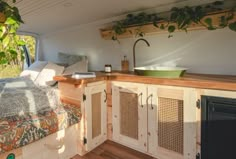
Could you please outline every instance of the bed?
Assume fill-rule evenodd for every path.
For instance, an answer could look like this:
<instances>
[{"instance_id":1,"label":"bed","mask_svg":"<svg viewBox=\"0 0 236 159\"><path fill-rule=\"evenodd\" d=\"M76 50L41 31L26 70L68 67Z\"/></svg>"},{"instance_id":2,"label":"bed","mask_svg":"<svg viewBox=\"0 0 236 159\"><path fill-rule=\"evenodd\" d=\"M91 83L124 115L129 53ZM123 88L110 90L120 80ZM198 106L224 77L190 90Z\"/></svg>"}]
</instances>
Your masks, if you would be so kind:
<instances>
[{"instance_id":1,"label":"bed","mask_svg":"<svg viewBox=\"0 0 236 159\"><path fill-rule=\"evenodd\" d=\"M58 90L54 87L41 87L34 84L33 81L26 78L15 78L13 79L8 79L0 80L0 145L0 154L13 150L31 143L43 138L60 130L65 129L74 124L79 123L81 115L80 108L72 105L67 105L60 103L58 95Z\"/></svg>"},{"instance_id":2,"label":"bed","mask_svg":"<svg viewBox=\"0 0 236 159\"><path fill-rule=\"evenodd\" d=\"M5 158L10 154L16 155L16 159L25 159L32 158L32 154L36 158L42 159L47 158L51 155L50 159L59 158L68 158L80 152L73 147L78 147L78 142L82 141L80 134L80 121L82 117L81 108L70 104L62 104L59 97L59 91L56 84L53 80L53 76L63 74L70 74L78 70L86 72L87 70L87 57L83 56L71 56L60 54L60 56L63 62L65 62L70 65L66 67L51 62L41 61L36 62L29 68L22 72L21 77L17 78L0 79L0 159ZM63 153L61 152L64 145ZM65 139L67 143L63 143Z\"/></svg>"}]
</instances>

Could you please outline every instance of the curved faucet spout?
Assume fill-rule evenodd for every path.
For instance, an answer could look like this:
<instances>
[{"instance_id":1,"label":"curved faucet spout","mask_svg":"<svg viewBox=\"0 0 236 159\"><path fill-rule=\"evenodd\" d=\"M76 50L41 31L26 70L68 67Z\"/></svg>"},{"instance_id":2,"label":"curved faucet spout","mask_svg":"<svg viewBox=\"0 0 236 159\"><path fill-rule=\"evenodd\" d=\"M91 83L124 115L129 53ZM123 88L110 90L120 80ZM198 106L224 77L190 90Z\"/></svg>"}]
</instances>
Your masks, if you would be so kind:
<instances>
[{"instance_id":1,"label":"curved faucet spout","mask_svg":"<svg viewBox=\"0 0 236 159\"><path fill-rule=\"evenodd\" d=\"M135 52L136 44L140 41L144 41L147 45L149 48L150 46L149 42L145 39L141 38L141 39L136 40L133 46L133 70L136 66Z\"/></svg>"}]
</instances>

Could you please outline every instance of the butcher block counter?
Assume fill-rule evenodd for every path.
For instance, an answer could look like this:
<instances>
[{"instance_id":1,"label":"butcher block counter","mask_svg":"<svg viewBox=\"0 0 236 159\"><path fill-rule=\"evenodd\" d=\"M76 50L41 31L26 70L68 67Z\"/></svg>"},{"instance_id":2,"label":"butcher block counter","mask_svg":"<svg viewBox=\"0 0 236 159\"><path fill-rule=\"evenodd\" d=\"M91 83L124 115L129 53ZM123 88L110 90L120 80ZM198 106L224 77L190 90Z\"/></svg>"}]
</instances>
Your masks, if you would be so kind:
<instances>
[{"instance_id":1,"label":"butcher block counter","mask_svg":"<svg viewBox=\"0 0 236 159\"><path fill-rule=\"evenodd\" d=\"M85 84L86 84L103 80L114 81L132 82L137 83L151 84L164 85L173 86L190 87L195 88L214 89L223 90L236 91L236 76L214 75L192 74L185 74L183 77L179 78L170 78L172 79L164 78L151 77L135 75L133 72L127 73L122 73L118 71L115 71L111 73L96 72L96 78L78 79L74 79L69 76L56 76L55 75L54 80L60 82L72 83L76 85Z\"/></svg>"}]
</instances>

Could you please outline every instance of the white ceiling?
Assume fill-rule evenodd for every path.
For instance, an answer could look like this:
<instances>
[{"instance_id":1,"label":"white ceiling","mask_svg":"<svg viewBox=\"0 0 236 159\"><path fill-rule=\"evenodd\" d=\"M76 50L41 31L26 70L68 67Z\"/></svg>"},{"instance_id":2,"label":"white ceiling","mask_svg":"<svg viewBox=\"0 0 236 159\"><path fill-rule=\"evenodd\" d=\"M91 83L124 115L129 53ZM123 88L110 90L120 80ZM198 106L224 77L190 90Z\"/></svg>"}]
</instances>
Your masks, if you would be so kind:
<instances>
[{"instance_id":1,"label":"white ceiling","mask_svg":"<svg viewBox=\"0 0 236 159\"><path fill-rule=\"evenodd\" d=\"M43 34L72 26L77 25L85 24L104 19L110 18L132 12L141 10L145 10L151 8L155 8L159 6L169 5L173 5L179 2L198 1L210 1L208 0L17 0L17 4L16 4L19 9L23 19L25 23L21 26L20 31L30 32L39 34Z\"/></svg>"}]
</instances>

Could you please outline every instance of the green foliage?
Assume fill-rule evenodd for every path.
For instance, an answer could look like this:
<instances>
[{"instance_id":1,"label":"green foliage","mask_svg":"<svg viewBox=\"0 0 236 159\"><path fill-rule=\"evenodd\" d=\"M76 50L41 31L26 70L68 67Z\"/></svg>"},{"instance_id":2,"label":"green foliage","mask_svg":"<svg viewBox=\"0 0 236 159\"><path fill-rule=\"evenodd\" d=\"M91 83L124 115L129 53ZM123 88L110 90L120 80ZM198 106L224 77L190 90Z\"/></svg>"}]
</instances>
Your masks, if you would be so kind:
<instances>
[{"instance_id":1,"label":"green foliage","mask_svg":"<svg viewBox=\"0 0 236 159\"><path fill-rule=\"evenodd\" d=\"M5 65L7 66L0 65L0 79L3 78L10 78L19 76L19 74L20 74L22 70L20 65Z\"/></svg>"},{"instance_id":2,"label":"green foliage","mask_svg":"<svg viewBox=\"0 0 236 159\"><path fill-rule=\"evenodd\" d=\"M223 5L225 3L222 1L213 2L215 3L200 6L192 7L186 6L182 8L179 8L175 7L171 9L169 18L165 18L161 17L157 14L152 14L140 13L136 15L130 14L127 15L126 19L116 22L113 26L113 30L114 36L113 34L112 40L118 40L116 35L120 35L126 32L127 32L127 27L132 26L139 26L135 33L130 32L131 34L135 34L137 36L142 37L146 34L145 33L141 31L141 27L146 24L152 23L154 26L162 30L163 30L167 29L169 33L169 38L173 36L172 33L174 33L177 29L180 30L187 32L190 25L194 23L197 24L201 25L205 27L209 30L214 30L227 27L228 26L232 31L236 30L235 28L236 22L232 22L233 17L234 19L234 14L235 6L233 6L227 14L223 16L219 17L219 22L218 26L214 26L211 18L207 18L203 20L203 18L211 12L216 12L225 9ZM163 19L168 22L167 24L163 24Z\"/></svg>"},{"instance_id":3,"label":"green foliage","mask_svg":"<svg viewBox=\"0 0 236 159\"><path fill-rule=\"evenodd\" d=\"M160 28L161 30L165 30L165 25L163 24L161 24Z\"/></svg>"},{"instance_id":4,"label":"green foliage","mask_svg":"<svg viewBox=\"0 0 236 159\"><path fill-rule=\"evenodd\" d=\"M23 21L19 13L19 10L15 7L10 6L9 4L2 0L0 0L0 12L4 14L5 16L5 21L0 22L0 78L14 77L18 76L22 69L24 57L24 53L21 47L27 43L30 51L33 54L35 54L35 40L30 37L18 36L16 33L20 25ZM13 0L11 1L14 3L17 1Z\"/></svg>"},{"instance_id":5,"label":"green foliage","mask_svg":"<svg viewBox=\"0 0 236 159\"><path fill-rule=\"evenodd\" d=\"M20 16L19 11L16 7L12 6L11 6L6 2L2 0L0 0L0 12L4 14L6 20L2 22L0 22L0 49L1 53L0 58L0 65L15 64L19 63L19 59L23 60L23 52L20 46L25 45L25 42L18 38L16 34L18 28L23 21ZM15 0L12 0L13 3L15 3Z\"/></svg>"},{"instance_id":6,"label":"green foliage","mask_svg":"<svg viewBox=\"0 0 236 159\"><path fill-rule=\"evenodd\" d=\"M213 26L212 19L211 18L206 18L204 21L207 25L208 30L214 30L217 29Z\"/></svg>"},{"instance_id":7,"label":"green foliage","mask_svg":"<svg viewBox=\"0 0 236 159\"><path fill-rule=\"evenodd\" d=\"M172 25L171 25L168 27L168 31L169 33L173 33L175 31L176 27Z\"/></svg>"},{"instance_id":8,"label":"green foliage","mask_svg":"<svg viewBox=\"0 0 236 159\"><path fill-rule=\"evenodd\" d=\"M120 35L126 32L127 30L126 28L129 26L140 26L136 31L135 35L143 38L144 34L141 30L141 26L150 23L154 23L155 26L155 22L157 22L161 20L162 19L158 17L157 14L147 14L143 12L136 15L130 14L128 14L124 20L118 21L113 25L112 30L114 31L114 35L112 36L112 40L117 40L117 35ZM131 31L130 34L133 34Z\"/></svg>"},{"instance_id":9,"label":"green foliage","mask_svg":"<svg viewBox=\"0 0 236 159\"><path fill-rule=\"evenodd\" d=\"M35 49L36 45L36 39L34 38L35 37L22 35L18 37L22 40L18 40L20 41L23 41L26 45L29 51L32 64L35 60L35 51L36 47Z\"/></svg>"},{"instance_id":10,"label":"green foliage","mask_svg":"<svg viewBox=\"0 0 236 159\"><path fill-rule=\"evenodd\" d=\"M0 0L0 12L4 13L6 17L6 18L10 17L16 21L16 22L23 23L23 20L22 20L20 15L19 12L18 8L17 8L13 6L11 6L6 2L2 0ZM14 3L17 1L13 0L11 1Z\"/></svg>"},{"instance_id":11,"label":"green foliage","mask_svg":"<svg viewBox=\"0 0 236 159\"><path fill-rule=\"evenodd\" d=\"M2 48L0 45L0 78L17 77L20 73L22 71L24 55L22 49L16 51L19 45L24 45L26 42L26 45L29 51L32 62L34 62L35 56L35 51L36 41L34 37L30 36L21 35L17 35L15 38L17 39L18 43L18 45L17 46L16 43L9 43L9 47L10 49L7 53L2 51L1 52ZM22 51L22 53L17 53L20 51Z\"/></svg>"},{"instance_id":12,"label":"green foliage","mask_svg":"<svg viewBox=\"0 0 236 159\"><path fill-rule=\"evenodd\" d=\"M233 31L236 31L236 22L229 24L229 28Z\"/></svg>"},{"instance_id":13,"label":"green foliage","mask_svg":"<svg viewBox=\"0 0 236 159\"><path fill-rule=\"evenodd\" d=\"M170 17L170 21L173 23L176 23L179 30L187 30L188 26L193 22L198 24L200 21L205 15L205 14L201 6L199 6L195 8L191 8L187 6L183 8L176 8L176 7L171 10L172 12Z\"/></svg>"}]
</instances>

